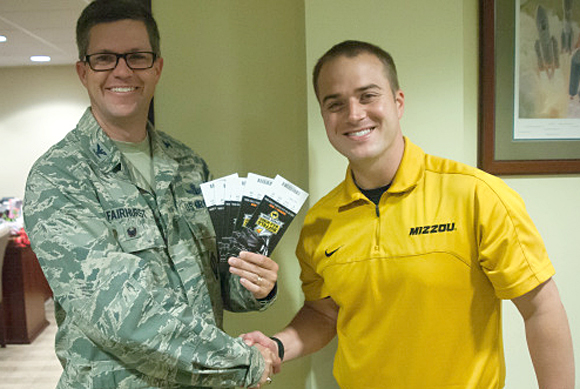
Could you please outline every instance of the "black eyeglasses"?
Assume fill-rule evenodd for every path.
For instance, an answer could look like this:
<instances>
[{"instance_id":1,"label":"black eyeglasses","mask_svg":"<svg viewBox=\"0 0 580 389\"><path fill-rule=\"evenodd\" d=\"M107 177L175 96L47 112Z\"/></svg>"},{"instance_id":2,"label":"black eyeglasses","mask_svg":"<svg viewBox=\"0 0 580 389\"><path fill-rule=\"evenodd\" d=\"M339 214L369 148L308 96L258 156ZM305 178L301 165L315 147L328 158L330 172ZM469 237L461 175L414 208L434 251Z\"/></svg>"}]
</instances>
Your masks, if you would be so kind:
<instances>
[{"instance_id":1,"label":"black eyeglasses","mask_svg":"<svg viewBox=\"0 0 580 389\"><path fill-rule=\"evenodd\" d=\"M152 52L133 52L122 54L112 53L98 53L87 55L85 56L85 60L93 71L107 71L115 69L118 64L120 58L124 59L128 67L133 70L141 70L151 68L156 60L156 54Z\"/></svg>"}]
</instances>

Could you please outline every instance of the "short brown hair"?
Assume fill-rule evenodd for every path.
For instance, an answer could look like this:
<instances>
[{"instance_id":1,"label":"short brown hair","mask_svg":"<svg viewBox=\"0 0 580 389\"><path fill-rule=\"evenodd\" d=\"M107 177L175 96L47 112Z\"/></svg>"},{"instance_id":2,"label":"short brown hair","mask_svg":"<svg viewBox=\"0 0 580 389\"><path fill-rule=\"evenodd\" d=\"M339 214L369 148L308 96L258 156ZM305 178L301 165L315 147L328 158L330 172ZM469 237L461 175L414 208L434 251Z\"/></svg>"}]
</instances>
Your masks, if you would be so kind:
<instances>
[{"instance_id":1,"label":"short brown hair","mask_svg":"<svg viewBox=\"0 0 580 389\"><path fill-rule=\"evenodd\" d=\"M318 97L318 79L323 65L337 57L344 56L351 58L355 57L363 53L368 53L373 55L379 59L383 64L385 69L385 73L391 87L393 95L399 90L399 85L395 63L391 55L380 47L367 42L352 40L347 40L335 45L324 54L317 62L313 71L313 84L316 96Z\"/></svg>"},{"instance_id":2,"label":"short brown hair","mask_svg":"<svg viewBox=\"0 0 580 389\"><path fill-rule=\"evenodd\" d=\"M155 20L147 8L141 2L134 0L94 0L83 10L77 22L76 31L76 40L80 60L82 61L87 54L90 29L97 24L129 19L144 22L147 30L152 50L157 56L160 56L160 34Z\"/></svg>"}]
</instances>

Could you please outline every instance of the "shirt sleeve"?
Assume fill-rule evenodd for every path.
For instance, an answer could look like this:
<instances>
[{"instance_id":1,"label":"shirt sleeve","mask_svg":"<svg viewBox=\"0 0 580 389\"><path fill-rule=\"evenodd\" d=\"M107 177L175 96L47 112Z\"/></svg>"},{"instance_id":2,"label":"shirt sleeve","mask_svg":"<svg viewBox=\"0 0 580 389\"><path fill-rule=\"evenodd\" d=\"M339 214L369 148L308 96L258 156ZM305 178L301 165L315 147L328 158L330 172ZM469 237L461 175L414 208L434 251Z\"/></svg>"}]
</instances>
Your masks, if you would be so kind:
<instances>
[{"instance_id":1,"label":"shirt sleeve","mask_svg":"<svg viewBox=\"0 0 580 389\"><path fill-rule=\"evenodd\" d=\"M167 287L158 281L165 276L154 263L164 256L164 247L145 247L146 252L139 256L123 252L112 230L107 227L103 219L103 211L94 188L74 175L69 166L42 170L33 168L27 184L24 211L26 230L53 291L55 299L66 313L65 325L71 337L78 331L77 340L70 340L70 348L78 347L81 355L87 338L102 351L113 356L127 367L153 378L186 385L207 386L253 386L258 382L264 369L264 361L257 349L246 346L241 339L228 336L192 304L186 304L179 291Z\"/></svg>"},{"instance_id":2,"label":"shirt sleeve","mask_svg":"<svg viewBox=\"0 0 580 389\"><path fill-rule=\"evenodd\" d=\"M477 224L480 264L493 285L498 297L504 299L512 299L530 291L553 276L555 271L550 261L542 239L526 210L524 203L520 196L499 179L495 177L479 187L477 198L478 217Z\"/></svg>"},{"instance_id":3,"label":"shirt sleeve","mask_svg":"<svg viewBox=\"0 0 580 389\"><path fill-rule=\"evenodd\" d=\"M221 271L222 299L224 304L224 308L232 312L263 311L273 304L277 297L277 284L274 287L267 297L262 299L256 299L251 292L246 289L240 282L240 277L236 275L231 274L228 269L224 267Z\"/></svg>"},{"instance_id":4,"label":"shirt sleeve","mask_svg":"<svg viewBox=\"0 0 580 389\"><path fill-rule=\"evenodd\" d=\"M314 255L318 242L318 238L321 234L317 230L320 228L311 219L307 214L296 249L296 255L299 261L301 271L300 278L302 282L302 288L306 301L313 301L325 298L330 296L322 276L317 272L316 268L317 262Z\"/></svg>"}]
</instances>

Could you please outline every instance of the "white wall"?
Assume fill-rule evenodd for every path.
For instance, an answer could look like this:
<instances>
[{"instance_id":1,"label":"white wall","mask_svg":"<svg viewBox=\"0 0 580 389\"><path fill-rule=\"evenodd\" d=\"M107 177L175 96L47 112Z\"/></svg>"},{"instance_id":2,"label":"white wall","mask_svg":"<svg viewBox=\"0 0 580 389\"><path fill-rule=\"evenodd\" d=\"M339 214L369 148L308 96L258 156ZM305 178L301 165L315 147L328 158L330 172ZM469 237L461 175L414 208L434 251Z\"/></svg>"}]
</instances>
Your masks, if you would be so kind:
<instances>
[{"instance_id":1,"label":"white wall","mask_svg":"<svg viewBox=\"0 0 580 389\"><path fill-rule=\"evenodd\" d=\"M2 103L0 109L0 197L12 196L23 198L27 174L35 160L73 128L88 105L88 97L74 70L74 66L36 66L0 69L0 91L2 91Z\"/></svg>"}]
</instances>

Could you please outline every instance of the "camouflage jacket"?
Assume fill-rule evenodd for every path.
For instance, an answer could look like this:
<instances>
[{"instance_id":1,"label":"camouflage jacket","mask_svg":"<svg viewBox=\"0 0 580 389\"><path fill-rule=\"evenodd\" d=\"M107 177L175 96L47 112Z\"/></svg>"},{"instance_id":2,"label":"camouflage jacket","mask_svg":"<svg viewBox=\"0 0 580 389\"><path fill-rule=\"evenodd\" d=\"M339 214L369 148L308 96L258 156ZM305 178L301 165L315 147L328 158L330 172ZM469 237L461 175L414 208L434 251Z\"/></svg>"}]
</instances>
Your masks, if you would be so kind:
<instances>
[{"instance_id":1,"label":"camouflage jacket","mask_svg":"<svg viewBox=\"0 0 580 389\"><path fill-rule=\"evenodd\" d=\"M89 108L73 131L53 147L34 164L27 181L24 209L26 231L54 294L57 325L56 352L64 369L58 388L184 388L250 386L259 381L264 368L264 361L256 348L249 348L238 338L231 337L222 331L223 308L235 311L260 310L270 303L258 301L241 286L238 279L218 269L214 231L198 185L211 178L205 162L187 147L165 134L149 128L154 165L155 185L153 192L140 183L131 172L121 153L96 122Z\"/></svg>"}]
</instances>

